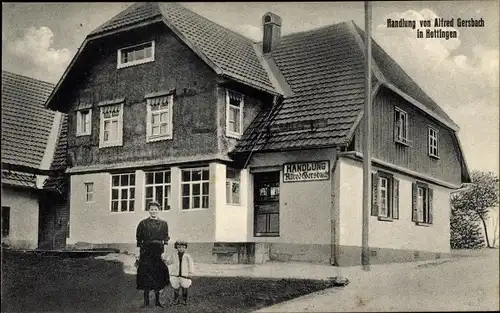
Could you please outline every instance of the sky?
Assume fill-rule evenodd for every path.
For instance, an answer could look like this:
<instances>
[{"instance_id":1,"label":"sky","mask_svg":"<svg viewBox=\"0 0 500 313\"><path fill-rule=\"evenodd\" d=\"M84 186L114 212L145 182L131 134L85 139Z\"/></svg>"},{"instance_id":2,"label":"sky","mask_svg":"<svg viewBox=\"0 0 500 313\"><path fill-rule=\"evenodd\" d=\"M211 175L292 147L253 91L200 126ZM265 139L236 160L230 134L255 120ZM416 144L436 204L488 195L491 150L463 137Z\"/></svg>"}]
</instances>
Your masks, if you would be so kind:
<instances>
[{"instance_id":1,"label":"sky","mask_svg":"<svg viewBox=\"0 0 500 313\"><path fill-rule=\"evenodd\" d=\"M499 0L494 0L480 1L404 1L372 2L372 35L374 39L460 127L459 136L469 169L491 171L498 175L499 167ZM87 34L132 4L115 2L111 3L8 3L2 2L2 69L56 84ZM302 31L349 20L353 20L359 27L364 28L364 2L289 2L213 2L207 3L186 2L184 6L207 18L257 41L262 39L261 17L265 12L272 12L282 17L282 35ZM417 38L415 28L387 28L387 19L398 20L415 20L419 29L419 21L436 18L454 19L454 25L441 30L457 31L458 37L453 39ZM459 18L463 20L483 18L484 27L458 27L457 22Z\"/></svg>"}]
</instances>

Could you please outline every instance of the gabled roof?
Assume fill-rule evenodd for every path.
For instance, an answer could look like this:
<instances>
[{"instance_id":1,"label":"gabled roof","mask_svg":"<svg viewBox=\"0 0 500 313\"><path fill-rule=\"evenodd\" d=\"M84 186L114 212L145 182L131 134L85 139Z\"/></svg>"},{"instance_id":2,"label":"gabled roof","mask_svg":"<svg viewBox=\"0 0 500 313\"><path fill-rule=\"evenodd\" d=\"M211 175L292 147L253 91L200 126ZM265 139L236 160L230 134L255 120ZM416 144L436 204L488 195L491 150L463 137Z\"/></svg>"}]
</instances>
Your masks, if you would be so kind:
<instances>
[{"instance_id":1,"label":"gabled roof","mask_svg":"<svg viewBox=\"0 0 500 313\"><path fill-rule=\"evenodd\" d=\"M258 89L274 94L278 93L272 83L254 47L254 43L248 38L226 28L199 15L176 3L153 3L148 2L133 4L89 34L61 78L47 102L46 107L61 110L60 105L56 104L54 100L66 77L70 76L72 69L79 60L81 55L86 53L87 44L95 39L110 35L120 31L155 23L162 22L169 28L189 47L217 73Z\"/></svg>"},{"instance_id":2,"label":"gabled roof","mask_svg":"<svg viewBox=\"0 0 500 313\"><path fill-rule=\"evenodd\" d=\"M2 143L1 154L2 164L6 164L26 167L36 169L40 169L49 143L50 135L55 119L55 112L48 110L44 107L44 103L54 87L52 84L24 76L4 71L2 71L2 86L1 107L2 129Z\"/></svg>"},{"instance_id":3,"label":"gabled roof","mask_svg":"<svg viewBox=\"0 0 500 313\"><path fill-rule=\"evenodd\" d=\"M285 98L281 107L272 121L269 133L261 137L256 144L255 140L262 125L262 121L266 119L268 112L262 111L248 128L239 142L235 151L247 151L253 148L259 150L269 150L342 145L345 141L361 110L364 102L364 62L363 54L346 23L343 23L310 31L292 34L282 37L280 44L272 51L272 57L294 93L293 96Z\"/></svg>"},{"instance_id":4,"label":"gabled roof","mask_svg":"<svg viewBox=\"0 0 500 313\"><path fill-rule=\"evenodd\" d=\"M280 43L271 54L293 92L294 96L286 97L268 123L268 127L263 130L269 110L261 111L245 132L233 152L263 151L347 145L362 116L364 99L364 65L365 59L363 33L352 21L283 36ZM383 85L397 93L422 110L453 130L458 130L458 127L444 111L428 96L380 46L373 40L372 51L372 86Z\"/></svg>"}]
</instances>

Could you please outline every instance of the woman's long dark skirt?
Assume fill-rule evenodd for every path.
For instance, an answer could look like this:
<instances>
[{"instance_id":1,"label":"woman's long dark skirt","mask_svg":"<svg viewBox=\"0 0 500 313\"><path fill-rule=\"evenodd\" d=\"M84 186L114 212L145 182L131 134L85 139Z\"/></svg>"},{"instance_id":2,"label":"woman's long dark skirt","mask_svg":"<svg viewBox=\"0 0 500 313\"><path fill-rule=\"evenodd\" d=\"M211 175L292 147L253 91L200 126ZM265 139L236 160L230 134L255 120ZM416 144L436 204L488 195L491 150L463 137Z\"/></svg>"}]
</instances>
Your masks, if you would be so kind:
<instances>
[{"instance_id":1,"label":"woman's long dark skirt","mask_svg":"<svg viewBox=\"0 0 500 313\"><path fill-rule=\"evenodd\" d=\"M161 254L163 253L164 249L163 245L154 243L145 244L141 247L136 279L137 289L144 290L160 290L169 284L169 272L167 267L161 258Z\"/></svg>"}]
</instances>

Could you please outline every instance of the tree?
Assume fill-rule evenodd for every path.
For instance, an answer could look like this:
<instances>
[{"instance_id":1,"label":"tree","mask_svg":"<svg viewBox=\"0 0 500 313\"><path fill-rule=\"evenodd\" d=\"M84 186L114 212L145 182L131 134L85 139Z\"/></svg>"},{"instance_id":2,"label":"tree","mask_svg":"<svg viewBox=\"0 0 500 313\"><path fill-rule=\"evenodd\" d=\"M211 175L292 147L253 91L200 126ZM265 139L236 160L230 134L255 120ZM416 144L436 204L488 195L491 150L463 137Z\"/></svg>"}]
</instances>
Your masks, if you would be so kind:
<instances>
[{"instance_id":1,"label":"tree","mask_svg":"<svg viewBox=\"0 0 500 313\"><path fill-rule=\"evenodd\" d=\"M452 211L452 223L454 218L462 218L466 224L470 224L479 220L483 223L484 235L488 248L491 248L486 222L490 210L499 203L499 178L491 172L473 171L471 174L471 178L472 182L467 189L453 195L451 200L453 208ZM455 212L455 217L453 215Z\"/></svg>"},{"instance_id":2,"label":"tree","mask_svg":"<svg viewBox=\"0 0 500 313\"><path fill-rule=\"evenodd\" d=\"M473 211L462 210L455 206L452 206L452 212L450 222L450 244L452 249L479 249L484 247L484 236L482 235L479 223L479 218Z\"/></svg>"}]
</instances>

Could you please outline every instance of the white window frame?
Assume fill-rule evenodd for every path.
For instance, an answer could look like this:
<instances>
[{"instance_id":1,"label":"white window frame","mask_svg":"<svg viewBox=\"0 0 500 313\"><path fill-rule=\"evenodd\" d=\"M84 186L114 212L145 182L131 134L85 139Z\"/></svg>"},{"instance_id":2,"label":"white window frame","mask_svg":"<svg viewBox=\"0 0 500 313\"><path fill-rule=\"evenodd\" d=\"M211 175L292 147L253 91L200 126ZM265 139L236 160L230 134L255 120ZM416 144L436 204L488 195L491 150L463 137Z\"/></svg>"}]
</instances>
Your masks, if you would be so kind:
<instances>
[{"instance_id":1,"label":"white window frame","mask_svg":"<svg viewBox=\"0 0 500 313\"><path fill-rule=\"evenodd\" d=\"M405 111L397 107L395 107L395 116L394 127L395 141L402 144L407 145L408 145L412 142L409 139L409 134L408 113ZM399 116L403 116L404 130L403 134L400 134L399 130L402 129L399 124L399 120L396 118L399 113Z\"/></svg>"},{"instance_id":2,"label":"white window frame","mask_svg":"<svg viewBox=\"0 0 500 313\"><path fill-rule=\"evenodd\" d=\"M147 211L148 201L147 192L147 188L153 188L152 194L153 196L151 200L159 202L161 205L160 211L170 211L172 201L171 172L170 168L165 170L149 171L145 171L144 182L144 210ZM157 196L155 191L157 187L161 187L162 191L163 199L159 200L156 196ZM156 180L156 173L162 173L163 177L163 182L157 183ZM147 175L151 174L153 179L152 183L148 183ZM166 173L169 173L168 178L169 176L169 180L167 183L165 177L167 176ZM167 196L167 200L165 204L165 194L168 189Z\"/></svg>"},{"instance_id":3,"label":"white window frame","mask_svg":"<svg viewBox=\"0 0 500 313\"><path fill-rule=\"evenodd\" d=\"M417 222L422 223L429 224L430 220L429 219L430 212L429 199L429 191L427 187L422 186L418 185L417 188ZM424 220L424 211L428 211L426 212L427 220ZM422 196L421 194L422 191Z\"/></svg>"},{"instance_id":4,"label":"white window frame","mask_svg":"<svg viewBox=\"0 0 500 313\"><path fill-rule=\"evenodd\" d=\"M238 92L233 91L228 89L226 89L226 136L229 137L239 139L243 133L243 120L244 100L244 95ZM229 124L230 110L231 108L240 110L239 111L239 132L234 131L229 128L230 122ZM232 93L241 97L240 104L240 106L235 106L230 103L230 94Z\"/></svg>"},{"instance_id":5,"label":"white window frame","mask_svg":"<svg viewBox=\"0 0 500 313\"><path fill-rule=\"evenodd\" d=\"M241 171L237 169L236 169L228 167L226 169L226 204L233 205L241 205ZM238 186L237 201L233 198L233 194L232 189L237 185ZM234 171L236 177L232 178L228 177L228 172L230 171Z\"/></svg>"},{"instance_id":6,"label":"white window frame","mask_svg":"<svg viewBox=\"0 0 500 313\"><path fill-rule=\"evenodd\" d=\"M136 203L136 188L137 180L136 182L135 172L131 172L129 173L111 174L110 185L110 213L135 213ZM122 200L122 190L127 189L127 210L123 211L121 210ZM116 201L118 202L117 211L113 211L113 201L114 203L113 194L113 189L118 190L118 197ZM128 185L122 186L121 183L121 176L128 176ZM113 178L118 175L118 186L113 186ZM134 201L134 210L130 211L130 201ZM131 176L134 176L134 185L130 184ZM134 191L134 197L130 197L131 189L135 190Z\"/></svg>"},{"instance_id":7,"label":"white window frame","mask_svg":"<svg viewBox=\"0 0 500 313\"><path fill-rule=\"evenodd\" d=\"M95 202L94 197L95 192L94 191L94 183L92 182L86 182L84 183L85 189L85 199L86 203L91 203ZM91 187L91 190L89 190L89 187Z\"/></svg>"},{"instance_id":8,"label":"white window frame","mask_svg":"<svg viewBox=\"0 0 500 313\"><path fill-rule=\"evenodd\" d=\"M118 49L117 54L117 69L119 69L136 65L152 62L155 60L155 41L153 40L154 41L149 41L134 45ZM141 59L123 63L122 60L122 55L124 51L138 47L144 45L148 44L151 43L151 49L152 49L150 57L146 57Z\"/></svg>"},{"instance_id":9,"label":"white window frame","mask_svg":"<svg viewBox=\"0 0 500 313\"><path fill-rule=\"evenodd\" d=\"M392 213L391 215L392 208L389 207L390 203L390 198L389 190L390 192L389 184L390 180L388 178L384 177L379 177L378 194L378 216L382 217L391 218L392 218ZM382 194L384 190L385 192L385 199L382 198ZM385 213L382 208L384 204L385 206ZM385 182L385 187L383 186L382 182Z\"/></svg>"},{"instance_id":10,"label":"white window frame","mask_svg":"<svg viewBox=\"0 0 500 313\"><path fill-rule=\"evenodd\" d=\"M173 94L163 96L147 98L147 113L146 124L147 128L146 133L146 141L151 142L163 140L168 140L173 138ZM160 118L162 113L168 113L166 124L167 122L167 129L164 134L160 133L157 135L152 134L153 121L152 121L154 113L160 115ZM163 101L159 98L166 98L167 103L166 106L163 104L158 104L161 108L158 110L152 110L152 106L158 101ZM161 132L161 126L162 124L160 120L160 124L158 126Z\"/></svg>"},{"instance_id":11,"label":"white window frame","mask_svg":"<svg viewBox=\"0 0 500 313\"><path fill-rule=\"evenodd\" d=\"M197 168L181 168L181 176L180 201L180 211L207 210L210 206L210 171L209 167L199 167ZM193 186L195 185L199 185L200 191L199 198L200 196L199 207L194 207L194 203ZM200 171L200 180L193 181L192 176L194 171ZM190 181L183 181L183 175L185 171L190 171ZM189 204L188 208L184 209L183 202L184 198L189 198ZM185 196L183 192L185 185L189 186L189 195ZM208 189L206 194L203 193L203 187L204 183L208 185ZM206 197L207 207L203 207L203 198ZM206 179L203 179L203 170L208 172Z\"/></svg>"},{"instance_id":12,"label":"white window frame","mask_svg":"<svg viewBox=\"0 0 500 313\"><path fill-rule=\"evenodd\" d=\"M92 109L88 108L90 109L80 109L76 111L76 136L80 136L89 135L91 134L92 122ZM87 120L84 120L84 116L87 116ZM85 125L88 125L87 129L84 129Z\"/></svg>"},{"instance_id":13,"label":"white window frame","mask_svg":"<svg viewBox=\"0 0 500 313\"><path fill-rule=\"evenodd\" d=\"M112 106L120 105L119 113L118 111L118 116L107 118L104 117L104 111L103 109L107 106L102 106L100 112L100 139L99 146L100 148L118 146L122 146L123 142L123 103L119 104L115 104ZM104 141L104 128L105 120L115 120L115 118L118 122L117 139L114 141Z\"/></svg>"},{"instance_id":14,"label":"white window frame","mask_svg":"<svg viewBox=\"0 0 500 313\"><path fill-rule=\"evenodd\" d=\"M439 158L439 141L438 143L439 131L433 127L429 127L428 132L428 155L435 158Z\"/></svg>"}]
</instances>

